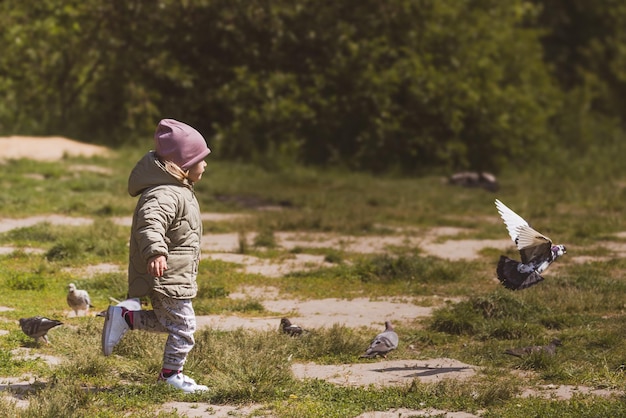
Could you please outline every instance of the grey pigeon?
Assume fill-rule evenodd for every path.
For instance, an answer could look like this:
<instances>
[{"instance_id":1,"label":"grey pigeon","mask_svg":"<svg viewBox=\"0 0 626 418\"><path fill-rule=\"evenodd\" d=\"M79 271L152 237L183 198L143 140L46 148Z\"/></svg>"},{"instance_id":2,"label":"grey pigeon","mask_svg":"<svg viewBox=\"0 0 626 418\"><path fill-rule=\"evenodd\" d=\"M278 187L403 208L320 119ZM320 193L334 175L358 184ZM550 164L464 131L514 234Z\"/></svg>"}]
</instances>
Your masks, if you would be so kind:
<instances>
[{"instance_id":1,"label":"grey pigeon","mask_svg":"<svg viewBox=\"0 0 626 418\"><path fill-rule=\"evenodd\" d=\"M291 321L287 318L282 318L280 322L280 326L279 327L280 331L288 335L293 336L299 336L303 334L303 332L306 332L302 327L291 323Z\"/></svg>"},{"instance_id":2,"label":"grey pigeon","mask_svg":"<svg viewBox=\"0 0 626 418\"><path fill-rule=\"evenodd\" d=\"M78 316L80 312L87 314L91 306L92 308L90 297L87 291L77 289L74 283L70 283L68 286L67 302L70 307L75 313Z\"/></svg>"},{"instance_id":3,"label":"grey pigeon","mask_svg":"<svg viewBox=\"0 0 626 418\"><path fill-rule=\"evenodd\" d=\"M36 317L23 318L19 319L19 323L23 332L28 336L34 338L37 342L42 341L49 345L49 341L47 337L47 332L51 329L62 324L62 322L44 317L40 316L34 316Z\"/></svg>"},{"instance_id":4,"label":"grey pigeon","mask_svg":"<svg viewBox=\"0 0 626 418\"><path fill-rule=\"evenodd\" d=\"M364 354L360 357L365 358L374 358L381 355L384 359L390 351L397 349L399 341L399 338L390 321L385 321L385 330L377 335L371 343Z\"/></svg>"},{"instance_id":5,"label":"grey pigeon","mask_svg":"<svg viewBox=\"0 0 626 418\"><path fill-rule=\"evenodd\" d=\"M551 239L531 228L527 222L496 198L495 204L506 226L511 238L516 245L521 257L521 262L509 258L503 255L501 256L496 269L498 278L505 287L512 290L518 290L530 287L545 279L540 275L559 257L566 253L565 245L553 245Z\"/></svg>"},{"instance_id":6,"label":"grey pigeon","mask_svg":"<svg viewBox=\"0 0 626 418\"><path fill-rule=\"evenodd\" d=\"M538 346L531 346L519 348L507 349L504 353L514 356L522 358L529 355L533 353L545 353L552 356L555 355L557 346L561 346L562 342L558 338L554 338L548 345Z\"/></svg>"}]
</instances>

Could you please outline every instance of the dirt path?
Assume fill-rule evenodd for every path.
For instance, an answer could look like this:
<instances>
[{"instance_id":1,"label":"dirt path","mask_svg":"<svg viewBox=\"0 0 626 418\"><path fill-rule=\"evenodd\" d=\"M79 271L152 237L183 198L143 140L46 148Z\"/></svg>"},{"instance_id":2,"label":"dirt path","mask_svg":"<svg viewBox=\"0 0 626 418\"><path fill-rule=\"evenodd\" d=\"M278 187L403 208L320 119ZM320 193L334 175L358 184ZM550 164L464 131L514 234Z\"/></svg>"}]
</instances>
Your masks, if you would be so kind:
<instances>
[{"instance_id":1,"label":"dirt path","mask_svg":"<svg viewBox=\"0 0 626 418\"><path fill-rule=\"evenodd\" d=\"M105 147L81 143L67 138L59 137L40 137L12 136L10 137L0 137L0 160L26 158L44 161L56 161L62 159L65 155L76 156L107 156L112 152Z\"/></svg>"}]
</instances>

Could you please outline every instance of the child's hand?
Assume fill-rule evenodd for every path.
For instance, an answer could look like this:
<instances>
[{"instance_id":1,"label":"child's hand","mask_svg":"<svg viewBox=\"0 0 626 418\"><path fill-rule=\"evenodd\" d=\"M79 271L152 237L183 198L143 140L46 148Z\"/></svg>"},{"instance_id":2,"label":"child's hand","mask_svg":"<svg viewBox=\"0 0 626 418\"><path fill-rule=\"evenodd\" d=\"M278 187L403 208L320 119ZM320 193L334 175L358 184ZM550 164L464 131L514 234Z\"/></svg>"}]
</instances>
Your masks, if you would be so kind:
<instances>
[{"instance_id":1,"label":"child's hand","mask_svg":"<svg viewBox=\"0 0 626 418\"><path fill-rule=\"evenodd\" d=\"M161 255L157 255L149 260L147 268L149 274L150 274L154 277L163 277L164 272L167 268L167 260L165 256Z\"/></svg>"}]
</instances>

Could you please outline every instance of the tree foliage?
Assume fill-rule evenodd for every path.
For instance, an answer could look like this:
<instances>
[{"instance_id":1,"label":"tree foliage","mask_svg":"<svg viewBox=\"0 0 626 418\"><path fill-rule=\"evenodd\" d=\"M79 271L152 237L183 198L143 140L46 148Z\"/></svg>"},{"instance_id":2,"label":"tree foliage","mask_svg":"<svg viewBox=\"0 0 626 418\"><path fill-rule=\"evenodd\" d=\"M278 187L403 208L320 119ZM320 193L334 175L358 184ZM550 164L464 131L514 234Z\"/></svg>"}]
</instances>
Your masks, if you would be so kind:
<instances>
[{"instance_id":1,"label":"tree foliage","mask_svg":"<svg viewBox=\"0 0 626 418\"><path fill-rule=\"evenodd\" d=\"M535 26L545 28L545 35L541 38L544 51L544 60L551 67L553 76L566 95L566 111L561 112L561 135L568 140L568 146L577 148L580 153L585 153L595 146L604 145L608 142L615 141L612 129L626 126L626 104L623 99L626 94L626 3L618 0L604 0L593 2L582 0L533 0L541 8Z\"/></svg>"},{"instance_id":2,"label":"tree foliage","mask_svg":"<svg viewBox=\"0 0 626 418\"><path fill-rule=\"evenodd\" d=\"M528 0L339 0L88 0L4 0L0 2L0 94L0 134L61 134L88 141L117 145L150 135L160 117L175 117L199 128L220 157L250 161L287 161L381 171L419 173L432 168L495 170L512 161L521 163L536 157L560 141L555 125L566 120L562 111L586 103L605 115L626 119L626 109L620 100L626 81L624 69L626 7L616 0L596 2ZM566 36L581 29L576 39Z\"/></svg>"}]
</instances>

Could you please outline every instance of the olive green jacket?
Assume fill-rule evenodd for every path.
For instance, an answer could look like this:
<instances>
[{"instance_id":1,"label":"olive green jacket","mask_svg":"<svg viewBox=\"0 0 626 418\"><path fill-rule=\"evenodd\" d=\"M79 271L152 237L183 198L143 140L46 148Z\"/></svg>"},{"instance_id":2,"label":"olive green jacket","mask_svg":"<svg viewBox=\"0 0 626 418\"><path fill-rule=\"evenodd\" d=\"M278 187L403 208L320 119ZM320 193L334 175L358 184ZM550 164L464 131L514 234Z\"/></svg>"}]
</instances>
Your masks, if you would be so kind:
<instances>
[{"instance_id":1,"label":"olive green jacket","mask_svg":"<svg viewBox=\"0 0 626 418\"><path fill-rule=\"evenodd\" d=\"M129 284L128 297L140 297L148 295L152 290L176 299L191 299L197 295L197 285L196 280L200 258L200 242L202 234L202 226L199 205L191 185L186 185L167 172L164 166L155 156L154 152L150 151L142 157L131 172L128 183L128 191L131 196L140 196L133 216L130 240L128 276ZM167 268L162 277L152 277L147 271L148 260L157 255L164 255L167 259Z\"/></svg>"}]
</instances>

